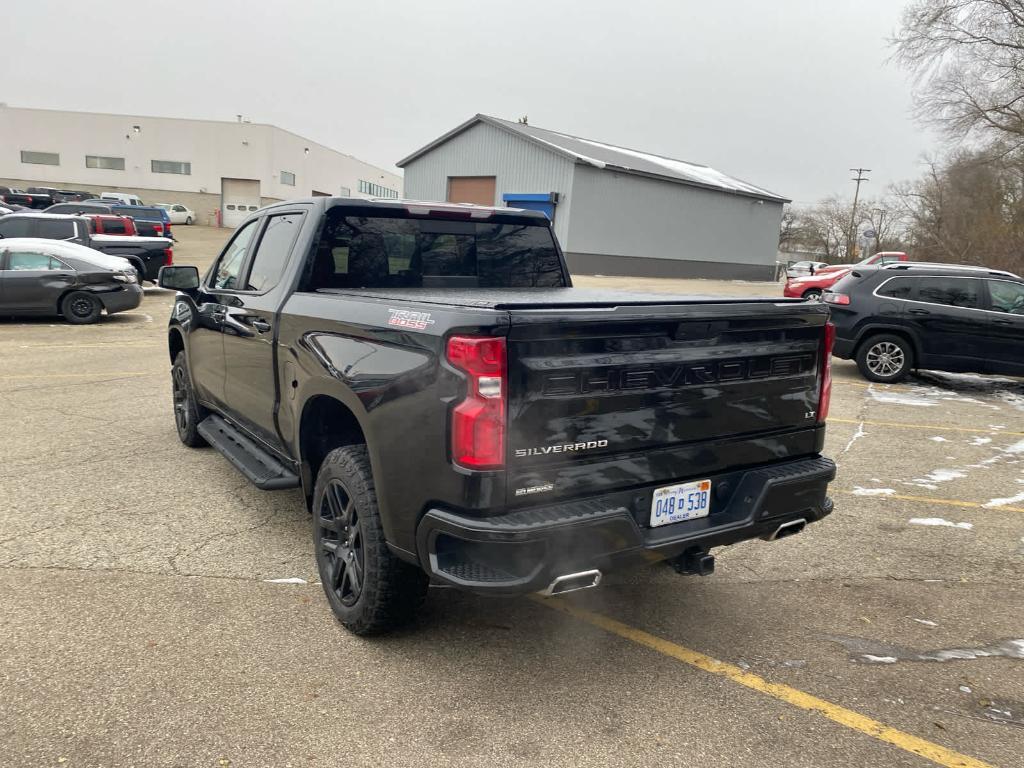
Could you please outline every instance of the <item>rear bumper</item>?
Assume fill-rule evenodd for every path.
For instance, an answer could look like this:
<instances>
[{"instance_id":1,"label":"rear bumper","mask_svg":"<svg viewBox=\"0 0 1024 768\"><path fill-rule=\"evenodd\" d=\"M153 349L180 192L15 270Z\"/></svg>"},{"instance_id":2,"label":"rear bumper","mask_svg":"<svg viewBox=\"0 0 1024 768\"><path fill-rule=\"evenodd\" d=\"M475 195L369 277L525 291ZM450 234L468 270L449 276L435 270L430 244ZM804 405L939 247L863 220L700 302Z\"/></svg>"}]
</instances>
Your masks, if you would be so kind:
<instances>
[{"instance_id":1,"label":"rear bumper","mask_svg":"<svg viewBox=\"0 0 1024 768\"><path fill-rule=\"evenodd\" d=\"M596 569L603 571L677 556L692 549L705 550L759 537L769 537L785 523L802 519L811 524L832 512L832 502L826 495L827 485L835 476L835 464L822 456L773 464L711 476L714 492L709 517L653 528L647 524L653 487L625 491L547 507L523 509L493 517L479 518L440 509L430 509L422 519L417 530L417 544L422 566L435 580L481 594L519 594L542 590L558 575Z\"/></svg>"},{"instance_id":2,"label":"rear bumper","mask_svg":"<svg viewBox=\"0 0 1024 768\"><path fill-rule=\"evenodd\" d=\"M97 295L108 314L133 309L139 306L143 297L143 289L138 284L128 284L123 288L113 291L98 293Z\"/></svg>"},{"instance_id":3,"label":"rear bumper","mask_svg":"<svg viewBox=\"0 0 1024 768\"><path fill-rule=\"evenodd\" d=\"M833 347L833 356L843 359L852 359L856 348L856 342L854 339L842 338L836 336Z\"/></svg>"}]
</instances>

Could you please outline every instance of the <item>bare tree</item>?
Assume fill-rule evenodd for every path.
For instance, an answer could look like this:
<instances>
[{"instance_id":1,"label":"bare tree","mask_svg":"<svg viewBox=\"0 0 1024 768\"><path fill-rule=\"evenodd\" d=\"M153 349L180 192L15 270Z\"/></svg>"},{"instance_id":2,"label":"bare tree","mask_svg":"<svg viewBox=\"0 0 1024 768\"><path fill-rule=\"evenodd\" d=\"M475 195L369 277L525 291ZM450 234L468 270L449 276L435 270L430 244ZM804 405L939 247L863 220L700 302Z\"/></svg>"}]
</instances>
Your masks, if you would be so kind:
<instances>
[{"instance_id":1,"label":"bare tree","mask_svg":"<svg viewBox=\"0 0 1024 768\"><path fill-rule=\"evenodd\" d=\"M1024 169L1010 160L1005 151L998 147L993 150L960 150L942 162L930 161L927 173L917 181L897 186L897 195L907 219L912 255L919 260L974 264L1020 272L1024 264Z\"/></svg>"},{"instance_id":2,"label":"bare tree","mask_svg":"<svg viewBox=\"0 0 1024 768\"><path fill-rule=\"evenodd\" d=\"M958 140L971 135L986 142L999 141L1010 153L1024 146L1024 0L915 0L904 11L900 31L893 41L896 60L916 75L919 89L916 95L918 117L924 122L939 126L951 139Z\"/></svg>"}]
</instances>

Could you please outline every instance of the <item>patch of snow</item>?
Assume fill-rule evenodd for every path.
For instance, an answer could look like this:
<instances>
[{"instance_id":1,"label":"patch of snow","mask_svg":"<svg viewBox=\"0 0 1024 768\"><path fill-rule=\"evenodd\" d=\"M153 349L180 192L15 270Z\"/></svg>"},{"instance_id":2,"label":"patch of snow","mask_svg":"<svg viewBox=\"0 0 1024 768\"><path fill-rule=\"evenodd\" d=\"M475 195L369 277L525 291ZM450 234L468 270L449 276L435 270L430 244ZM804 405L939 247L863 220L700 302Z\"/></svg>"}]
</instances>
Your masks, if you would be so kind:
<instances>
[{"instance_id":1,"label":"patch of snow","mask_svg":"<svg viewBox=\"0 0 1024 768\"><path fill-rule=\"evenodd\" d=\"M853 495L864 496L890 496L895 494L895 490L888 488L864 488L856 486L852 492Z\"/></svg>"},{"instance_id":2,"label":"patch of snow","mask_svg":"<svg viewBox=\"0 0 1024 768\"><path fill-rule=\"evenodd\" d=\"M932 441L940 443L947 442L949 441L944 437L940 436L934 436L929 438Z\"/></svg>"},{"instance_id":3,"label":"patch of snow","mask_svg":"<svg viewBox=\"0 0 1024 768\"><path fill-rule=\"evenodd\" d=\"M913 618L913 622L914 621L925 626L934 627L938 626L936 622L924 619Z\"/></svg>"},{"instance_id":4,"label":"patch of snow","mask_svg":"<svg viewBox=\"0 0 1024 768\"><path fill-rule=\"evenodd\" d=\"M937 405L936 401L909 395L904 395L892 393L879 392L870 387L868 393L876 402L903 405L923 407L933 407Z\"/></svg>"},{"instance_id":5,"label":"patch of snow","mask_svg":"<svg viewBox=\"0 0 1024 768\"><path fill-rule=\"evenodd\" d=\"M307 584L308 582L302 578L294 577L286 577L288 578L266 579L263 582L277 584Z\"/></svg>"},{"instance_id":6,"label":"patch of snow","mask_svg":"<svg viewBox=\"0 0 1024 768\"><path fill-rule=\"evenodd\" d=\"M1024 453L1024 440L1022 440L1006 448L1002 449L1005 453L1017 454L1018 453Z\"/></svg>"},{"instance_id":7,"label":"patch of snow","mask_svg":"<svg viewBox=\"0 0 1024 768\"><path fill-rule=\"evenodd\" d=\"M994 508L1024 502L1024 491L1014 496L1005 498L995 498L984 504L983 506L987 508Z\"/></svg>"},{"instance_id":8,"label":"patch of snow","mask_svg":"<svg viewBox=\"0 0 1024 768\"><path fill-rule=\"evenodd\" d=\"M848 452L857 440L865 436L864 423L860 422L855 432L844 448L840 453L840 456Z\"/></svg>"},{"instance_id":9,"label":"patch of snow","mask_svg":"<svg viewBox=\"0 0 1024 768\"><path fill-rule=\"evenodd\" d=\"M971 440L971 445L978 446L984 445L992 442L992 438L984 437L976 437Z\"/></svg>"},{"instance_id":10,"label":"patch of snow","mask_svg":"<svg viewBox=\"0 0 1024 768\"><path fill-rule=\"evenodd\" d=\"M960 685L958 690L964 693L972 693L972 689L968 686L964 685Z\"/></svg>"},{"instance_id":11,"label":"patch of snow","mask_svg":"<svg viewBox=\"0 0 1024 768\"><path fill-rule=\"evenodd\" d=\"M890 656L878 656L870 654L863 654L862 657L865 661L872 663L878 663L893 664L897 662L897 658Z\"/></svg>"},{"instance_id":12,"label":"patch of snow","mask_svg":"<svg viewBox=\"0 0 1024 768\"><path fill-rule=\"evenodd\" d=\"M913 518L908 521L911 524L930 526L935 526L950 527L968 530L973 529L973 524L966 522L960 522L956 523L940 518Z\"/></svg>"},{"instance_id":13,"label":"patch of snow","mask_svg":"<svg viewBox=\"0 0 1024 768\"><path fill-rule=\"evenodd\" d=\"M937 483L944 482L965 477L966 473L959 470L945 469L936 469L929 473L923 478L915 478L915 482L924 483Z\"/></svg>"}]
</instances>

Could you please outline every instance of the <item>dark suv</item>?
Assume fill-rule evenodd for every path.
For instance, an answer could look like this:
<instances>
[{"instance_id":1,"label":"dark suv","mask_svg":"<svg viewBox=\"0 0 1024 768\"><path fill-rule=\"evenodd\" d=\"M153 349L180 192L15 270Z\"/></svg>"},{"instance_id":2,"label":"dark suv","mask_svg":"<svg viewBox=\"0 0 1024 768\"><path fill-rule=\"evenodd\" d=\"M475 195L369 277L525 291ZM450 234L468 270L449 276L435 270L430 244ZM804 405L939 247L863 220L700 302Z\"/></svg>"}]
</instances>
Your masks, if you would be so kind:
<instances>
[{"instance_id":1,"label":"dark suv","mask_svg":"<svg viewBox=\"0 0 1024 768\"><path fill-rule=\"evenodd\" d=\"M837 333L833 353L840 358L855 360L864 378L878 382L893 382L902 379L913 369L1024 376L1024 280L1013 273L977 267L902 262L879 268L857 268L841 280L822 299L830 306Z\"/></svg>"}]
</instances>

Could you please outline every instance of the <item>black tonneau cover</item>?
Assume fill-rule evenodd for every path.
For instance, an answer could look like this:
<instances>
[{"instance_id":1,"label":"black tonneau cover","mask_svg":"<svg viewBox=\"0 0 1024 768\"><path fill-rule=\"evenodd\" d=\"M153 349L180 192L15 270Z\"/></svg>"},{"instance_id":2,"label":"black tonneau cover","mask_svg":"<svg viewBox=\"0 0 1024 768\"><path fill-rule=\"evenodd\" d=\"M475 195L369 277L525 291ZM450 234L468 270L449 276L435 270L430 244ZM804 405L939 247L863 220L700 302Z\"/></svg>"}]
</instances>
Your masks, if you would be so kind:
<instances>
[{"instance_id":1,"label":"black tonneau cover","mask_svg":"<svg viewBox=\"0 0 1024 768\"><path fill-rule=\"evenodd\" d=\"M645 293L608 289L567 287L518 289L506 288L431 288L319 289L320 293L386 300L392 300L480 309L510 310L529 309L551 309L581 307L604 308L622 306L654 306L670 304L741 304L762 303L785 304L803 303L801 299L786 299L775 297L728 297L649 292Z\"/></svg>"}]
</instances>

